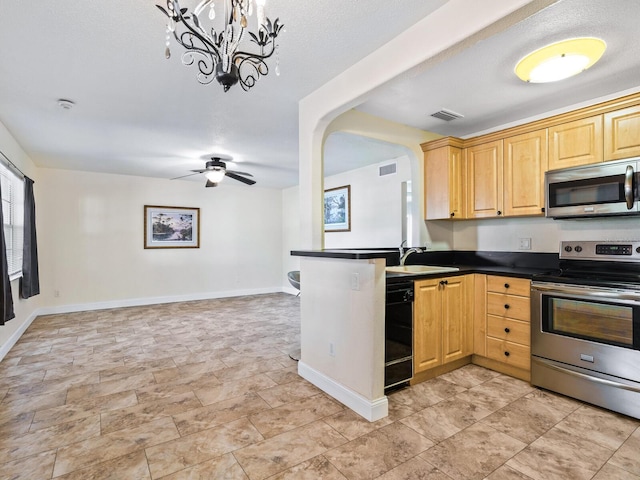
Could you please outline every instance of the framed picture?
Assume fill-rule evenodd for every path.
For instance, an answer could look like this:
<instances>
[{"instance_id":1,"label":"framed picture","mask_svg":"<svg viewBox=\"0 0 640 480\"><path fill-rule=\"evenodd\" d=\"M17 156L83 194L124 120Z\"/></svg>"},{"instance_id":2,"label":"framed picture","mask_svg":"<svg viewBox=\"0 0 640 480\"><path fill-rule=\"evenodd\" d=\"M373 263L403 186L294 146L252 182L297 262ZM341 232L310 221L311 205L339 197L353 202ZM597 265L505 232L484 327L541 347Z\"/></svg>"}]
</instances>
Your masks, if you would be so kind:
<instances>
[{"instance_id":1,"label":"framed picture","mask_svg":"<svg viewBox=\"0 0 640 480\"><path fill-rule=\"evenodd\" d=\"M350 185L329 189L324 191L324 228L325 232L347 232L351 230L350 216Z\"/></svg>"},{"instance_id":2,"label":"framed picture","mask_svg":"<svg viewBox=\"0 0 640 480\"><path fill-rule=\"evenodd\" d=\"M144 248L199 248L199 235L200 229L199 208L194 208L159 206L154 206L144 205Z\"/></svg>"}]
</instances>

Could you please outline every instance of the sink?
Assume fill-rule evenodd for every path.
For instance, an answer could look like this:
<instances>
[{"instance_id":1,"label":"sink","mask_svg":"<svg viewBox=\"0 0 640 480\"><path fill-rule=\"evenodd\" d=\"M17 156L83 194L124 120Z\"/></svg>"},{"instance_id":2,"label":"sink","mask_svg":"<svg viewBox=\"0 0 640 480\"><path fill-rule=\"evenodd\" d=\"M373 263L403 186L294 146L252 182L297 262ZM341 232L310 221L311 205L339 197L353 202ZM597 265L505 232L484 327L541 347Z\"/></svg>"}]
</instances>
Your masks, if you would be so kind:
<instances>
[{"instance_id":1,"label":"sink","mask_svg":"<svg viewBox=\"0 0 640 480\"><path fill-rule=\"evenodd\" d=\"M428 274L443 273L459 271L459 268L455 267L434 266L418 265L406 265L404 266L396 266L386 267L386 272L389 273L412 274Z\"/></svg>"}]
</instances>

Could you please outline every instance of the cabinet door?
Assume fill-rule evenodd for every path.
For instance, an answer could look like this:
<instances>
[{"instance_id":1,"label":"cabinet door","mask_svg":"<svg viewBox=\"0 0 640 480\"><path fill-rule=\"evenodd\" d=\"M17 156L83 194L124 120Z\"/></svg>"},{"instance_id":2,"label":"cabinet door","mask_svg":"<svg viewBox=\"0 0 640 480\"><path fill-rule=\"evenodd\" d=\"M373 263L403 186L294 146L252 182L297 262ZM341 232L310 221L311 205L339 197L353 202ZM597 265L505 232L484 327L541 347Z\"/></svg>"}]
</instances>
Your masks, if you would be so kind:
<instances>
[{"instance_id":1,"label":"cabinet door","mask_svg":"<svg viewBox=\"0 0 640 480\"><path fill-rule=\"evenodd\" d=\"M544 173L548 167L547 153L548 149L547 134L547 129L511 137L504 140L504 214L513 216L520 215L542 215L544 211Z\"/></svg>"},{"instance_id":2,"label":"cabinet door","mask_svg":"<svg viewBox=\"0 0 640 480\"><path fill-rule=\"evenodd\" d=\"M442 343L442 323L441 290L440 279L415 281L414 320L414 374L437 366L442 363L441 347Z\"/></svg>"},{"instance_id":3,"label":"cabinet door","mask_svg":"<svg viewBox=\"0 0 640 480\"><path fill-rule=\"evenodd\" d=\"M622 159L636 156L640 156L640 105L631 107L608 113L604 115L604 160L611 160Z\"/></svg>"},{"instance_id":4,"label":"cabinet door","mask_svg":"<svg viewBox=\"0 0 640 480\"><path fill-rule=\"evenodd\" d=\"M443 363L451 362L471 354L472 352L470 331L472 326L472 318L469 307L469 297L468 278L464 276L450 277L443 279L446 283L442 289L442 313Z\"/></svg>"},{"instance_id":5,"label":"cabinet door","mask_svg":"<svg viewBox=\"0 0 640 480\"><path fill-rule=\"evenodd\" d=\"M466 148L465 152L467 169L467 200L467 218L495 217L502 215L503 183L503 171L502 167L503 155L503 141L497 141Z\"/></svg>"},{"instance_id":6,"label":"cabinet door","mask_svg":"<svg viewBox=\"0 0 640 480\"><path fill-rule=\"evenodd\" d=\"M459 219L465 218L464 185L462 149L450 146L446 146L425 152L425 219L429 220L454 218Z\"/></svg>"},{"instance_id":7,"label":"cabinet door","mask_svg":"<svg viewBox=\"0 0 640 480\"><path fill-rule=\"evenodd\" d=\"M567 167L598 163L603 161L603 140L602 115L595 116L559 125L549 128L549 169L553 170Z\"/></svg>"}]
</instances>

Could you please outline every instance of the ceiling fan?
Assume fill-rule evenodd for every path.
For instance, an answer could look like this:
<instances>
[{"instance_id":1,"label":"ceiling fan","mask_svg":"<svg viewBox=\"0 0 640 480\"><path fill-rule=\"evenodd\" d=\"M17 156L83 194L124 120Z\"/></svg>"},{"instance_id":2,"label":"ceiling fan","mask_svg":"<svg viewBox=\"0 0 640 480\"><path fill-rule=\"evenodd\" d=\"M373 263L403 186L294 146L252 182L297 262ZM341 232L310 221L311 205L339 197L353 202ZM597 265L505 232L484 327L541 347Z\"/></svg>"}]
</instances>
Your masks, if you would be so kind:
<instances>
[{"instance_id":1,"label":"ceiling fan","mask_svg":"<svg viewBox=\"0 0 640 480\"><path fill-rule=\"evenodd\" d=\"M207 161L204 169L195 170L191 170L193 173L173 178L171 180L183 178L204 173L207 179L205 187L215 187L227 176L233 179L252 186L257 181L244 177L252 177L251 173L228 170L225 162L221 160L221 157L212 157L211 160Z\"/></svg>"}]
</instances>

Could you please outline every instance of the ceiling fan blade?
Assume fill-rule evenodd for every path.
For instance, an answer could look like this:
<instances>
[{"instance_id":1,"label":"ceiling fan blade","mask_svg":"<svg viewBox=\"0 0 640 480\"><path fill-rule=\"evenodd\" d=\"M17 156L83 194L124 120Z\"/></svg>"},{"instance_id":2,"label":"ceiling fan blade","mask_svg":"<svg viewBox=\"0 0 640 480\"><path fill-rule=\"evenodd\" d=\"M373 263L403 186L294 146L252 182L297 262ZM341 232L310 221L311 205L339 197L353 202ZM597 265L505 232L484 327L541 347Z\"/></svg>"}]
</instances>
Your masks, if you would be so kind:
<instances>
[{"instance_id":1,"label":"ceiling fan blade","mask_svg":"<svg viewBox=\"0 0 640 480\"><path fill-rule=\"evenodd\" d=\"M248 176L253 177L253 175L249 173L245 172L243 172L232 170L225 170L228 172L233 173L239 175Z\"/></svg>"},{"instance_id":2,"label":"ceiling fan blade","mask_svg":"<svg viewBox=\"0 0 640 480\"><path fill-rule=\"evenodd\" d=\"M205 185L205 187L215 187L219 184L217 183L212 182L209 180L208 179Z\"/></svg>"},{"instance_id":3,"label":"ceiling fan blade","mask_svg":"<svg viewBox=\"0 0 640 480\"><path fill-rule=\"evenodd\" d=\"M226 176L246 184L248 185L252 185L256 183L256 181L251 179L245 178L227 170L226 172Z\"/></svg>"},{"instance_id":4,"label":"ceiling fan blade","mask_svg":"<svg viewBox=\"0 0 640 480\"><path fill-rule=\"evenodd\" d=\"M201 170L197 171L193 170L191 171L196 173L194 173L188 174L177 177L171 178L170 180L180 179L202 173L205 171L203 170Z\"/></svg>"}]
</instances>

